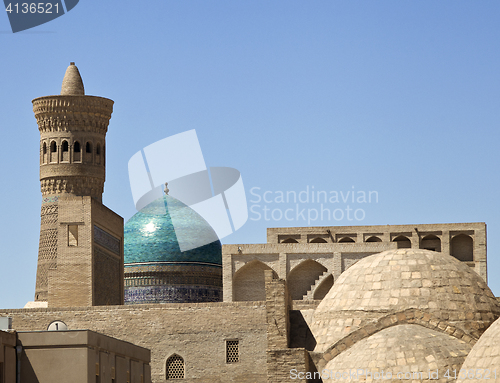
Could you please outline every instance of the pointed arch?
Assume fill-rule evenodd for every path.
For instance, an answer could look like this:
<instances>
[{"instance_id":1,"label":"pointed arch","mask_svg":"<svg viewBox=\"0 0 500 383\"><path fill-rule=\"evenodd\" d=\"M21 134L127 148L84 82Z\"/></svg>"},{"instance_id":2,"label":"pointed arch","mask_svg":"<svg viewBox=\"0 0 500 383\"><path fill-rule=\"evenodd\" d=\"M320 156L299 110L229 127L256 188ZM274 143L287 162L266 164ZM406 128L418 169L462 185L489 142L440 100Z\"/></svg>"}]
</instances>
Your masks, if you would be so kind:
<instances>
[{"instance_id":1,"label":"pointed arch","mask_svg":"<svg viewBox=\"0 0 500 383\"><path fill-rule=\"evenodd\" d=\"M41 163L47 163L47 146L46 142L43 142L42 149Z\"/></svg>"},{"instance_id":2,"label":"pointed arch","mask_svg":"<svg viewBox=\"0 0 500 383\"><path fill-rule=\"evenodd\" d=\"M287 277L287 284L292 300L303 300L303 296L307 294L309 290L311 290L315 283L328 269L315 260L307 259L296 266L290 271Z\"/></svg>"},{"instance_id":3,"label":"pointed arch","mask_svg":"<svg viewBox=\"0 0 500 383\"><path fill-rule=\"evenodd\" d=\"M76 162L81 162L81 147L79 142L77 141L75 141L73 145L73 161Z\"/></svg>"},{"instance_id":4,"label":"pointed arch","mask_svg":"<svg viewBox=\"0 0 500 383\"><path fill-rule=\"evenodd\" d=\"M57 162L57 145L55 141L52 141L50 144L50 157L49 161L52 162Z\"/></svg>"},{"instance_id":5,"label":"pointed arch","mask_svg":"<svg viewBox=\"0 0 500 383\"><path fill-rule=\"evenodd\" d=\"M318 237L315 238L311 240L310 239L310 243L327 243L327 242L324 238Z\"/></svg>"},{"instance_id":6,"label":"pointed arch","mask_svg":"<svg viewBox=\"0 0 500 383\"><path fill-rule=\"evenodd\" d=\"M165 369L165 376L166 380L177 379L185 379L185 366L184 359L178 354L175 353L167 358Z\"/></svg>"},{"instance_id":7,"label":"pointed arch","mask_svg":"<svg viewBox=\"0 0 500 383\"><path fill-rule=\"evenodd\" d=\"M411 248L411 242L409 238L403 235L400 235L393 239L394 240L392 241L397 243L397 247L398 249L403 248Z\"/></svg>"},{"instance_id":8,"label":"pointed arch","mask_svg":"<svg viewBox=\"0 0 500 383\"><path fill-rule=\"evenodd\" d=\"M264 270L272 270L272 268L257 260L252 260L237 271L233 277L233 301L262 301L266 299L265 288L265 283ZM273 272L276 276L276 274L273 269Z\"/></svg>"},{"instance_id":9,"label":"pointed arch","mask_svg":"<svg viewBox=\"0 0 500 383\"><path fill-rule=\"evenodd\" d=\"M93 154L92 150L93 150L92 142L88 141L87 141L85 145L84 161L87 163L92 163L93 161Z\"/></svg>"},{"instance_id":10,"label":"pointed arch","mask_svg":"<svg viewBox=\"0 0 500 383\"><path fill-rule=\"evenodd\" d=\"M464 234L460 234L453 237L451 241L451 255L461 261L473 261L473 239L468 235Z\"/></svg>"},{"instance_id":11,"label":"pointed arch","mask_svg":"<svg viewBox=\"0 0 500 383\"><path fill-rule=\"evenodd\" d=\"M365 241L368 242L382 242L381 238L380 238L376 236L372 236L370 237Z\"/></svg>"},{"instance_id":12,"label":"pointed arch","mask_svg":"<svg viewBox=\"0 0 500 383\"><path fill-rule=\"evenodd\" d=\"M441 242L439 238L435 235L431 234L424 236L420 242L420 249L424 249L434 251L441 252Z\"/></svg>"},{"instance_id":13,"label":"pointed arch","mask_svg":"<svg viewBox=\"0 0 500 383\"><path fill-rule=\"evenodd\" d=\"M298 241L296 239L292 238L288 238L284 240L280 243L298 243Z\"/></svg>"},{"instance_id":14,"label":"pointed arch","mask_svg":"<svg viewBox=\"0 0 500 383\"><path fill-rule=\"evenodd\" d=\"M101 148L100 143L97 143L96 146L96 163L99 164L101 163Z\"/></svg>"},{"instance_id":15,"label":"pointed arch","mask_svg":"<svg viewBox=\"0 0 500 383\"><path fill-rule=\"evenodd\" d=\"M64 162L69 162L69 145L67 140L63 140L61 144L61 161Z\"/></svg>"},{"instance_id":16,"label":"pointed arch","mask_svg":"<svg viewBox=\"0 0 500 383\"><path fill-rule=\"evenodd\" d=\"M334 279L332 275L330 274L321 282L319 286L317 286L315 290L313 295L313 299L318 300L322 300L330 290L334 283Z\"/></svg>"}]
</instances>

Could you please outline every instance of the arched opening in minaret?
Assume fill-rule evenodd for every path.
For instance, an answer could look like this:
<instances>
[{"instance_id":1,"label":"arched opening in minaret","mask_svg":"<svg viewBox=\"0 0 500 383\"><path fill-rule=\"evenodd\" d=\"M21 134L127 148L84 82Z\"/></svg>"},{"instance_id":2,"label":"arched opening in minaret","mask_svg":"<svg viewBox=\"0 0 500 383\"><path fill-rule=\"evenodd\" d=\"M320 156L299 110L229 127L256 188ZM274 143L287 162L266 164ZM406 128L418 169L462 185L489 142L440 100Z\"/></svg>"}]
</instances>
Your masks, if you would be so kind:
<instances>
[{"instance_id":1,"label":"arched opening in minaret","mask_svg":"<svg viewBox=\"0 0 500 383\"><path fill-rule=\"evenodd\" d=\"M69 146L67 141L65 139L62 143L61 148L61 161L65 162L69 162Z\"/></svg>"},{"instance_id":2,"label":"arched opening in minaret","mask_svg":"<svg viewBox=\"0 0 500 383\"><path fill-rule=\"evenodd\" d=\"M86 142L85 149L85 162L90 163L92 162L92 143L90 142Z\"/></svg>"},{"instance_id":3,"label":"arched opening in minaret","mask_svg":"<svg viewBox=\"0 0 500 383\"><path fill-rule=\"evenodd\" d=\"M57 145L55 141L52 141L50 145L50 162L57 162Z\"/></svg>"},{"instance_id":4,"label":"arched opening in minaret","mask_svg":"<svg viewBox=\"0 0 500 383\"><path fill-rule=\"evenodd\" d=\"M42 148L42 157L41 162L43 163L47 163L47 146L46 142L44 142Z\"/></svg>"},{"instance_id":5,"label":"arched opening in minaret","mask_svg":"<svg viewBox=\"0 0 500 383\"><path fill-rule=\"evenodd\" d=\"M99 164L101 163L101 159L100 154L101 154L100 145L101 144L97 143L96 148L96 163Z\"/></svg>"},{"instance_id":6,"label":"arched opening in minaret","mask_svg":"<svg viewBox=\"0 0 500 383\"><path fill-rule=\"evenodd\" d=\"M74 162L81 162L81 152L80 143L77 141L75 141L73 147L74 156L73 157Z\"/></svg>"}]
</instances>

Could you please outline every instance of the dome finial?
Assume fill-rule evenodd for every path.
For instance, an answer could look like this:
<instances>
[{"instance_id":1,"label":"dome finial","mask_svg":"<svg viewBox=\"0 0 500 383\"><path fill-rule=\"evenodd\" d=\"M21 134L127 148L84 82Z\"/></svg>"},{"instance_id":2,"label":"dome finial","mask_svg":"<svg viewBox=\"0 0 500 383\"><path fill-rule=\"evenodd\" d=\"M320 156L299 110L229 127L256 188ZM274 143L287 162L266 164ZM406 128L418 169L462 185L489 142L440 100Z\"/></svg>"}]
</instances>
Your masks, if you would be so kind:
<instances>
[{"instance_id":1,"label":"dome finial","mask_svg":"<svg viewBox=\"0 0 500 383\"><path fill-rule=\"evenodd\" d=\"M62 84L61 91L61 95L85 95L83 82L81 77L79 71L74 62L71 62L66 71Z\"/></svg>"},{"instance_id":2,"label":"dome finial","mask_svg":"<svg viewBox=\"0 0 500 383\"><path fill-rule=\"evenodd\" d=\"M164 191L167 196L169 191L168 187L168 184L166 181Z\"/></svg>"}]
</instances>

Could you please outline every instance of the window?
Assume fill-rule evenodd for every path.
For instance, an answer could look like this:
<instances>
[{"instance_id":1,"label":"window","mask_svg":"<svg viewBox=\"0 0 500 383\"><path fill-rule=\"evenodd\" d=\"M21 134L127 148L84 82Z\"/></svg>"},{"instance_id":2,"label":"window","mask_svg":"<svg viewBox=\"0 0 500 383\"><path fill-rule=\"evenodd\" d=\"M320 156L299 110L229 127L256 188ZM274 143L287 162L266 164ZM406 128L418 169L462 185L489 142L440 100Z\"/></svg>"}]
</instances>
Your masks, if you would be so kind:
<instances>
[{"instance_id":1,"label":"window","mask_svg":"<svg viewBox=\"0 0 500 383\"><path fill-rule=\"evenodd\" d=\"M239 340L227 340L226 343L226 363L235 363L239 362Z\"/></svg>"},{"instance_id":2,"label":"window","mask_svg":"<svg viewBox=\"0 0 500 383\"><path fill-rule=\"evenodd\" d=\"M67 141L65 139L62 143L61 148L61 161L69 161L69 146Z\"/></svg>"},{"instance_id":3,"label":"window","mask_svg":"<svg viewBox=\"0 0 500 383\"><path fill-rule=\"evenodd\" d=\"M96 154L99 155L100 155L100 144L97 144L96 149Z\"/></svg>"},{"instance_id":4,"label":"window","mask_svg":"<svg viewBox=\"0 0 500 383\"><path fill-rule=\"evenodd\" d=\"M80 144L77 140L74 144L74 152L76 153L80 153Z\"/></svg>"},{"instance_id":5,"label":"window","mask_svg":"<svg viewBox=\"0 0 500 383\"><path fill-rule=\"evenodd\" d=\"M86 145L86 153L92 153L92 146L90 142L87 142Z\"/></svg>"},{"instance_id":6,"label":"window","mask_svg":"<svg viewBox=\"0 0 500 383\"><path fill-rule=\"evenodd\" d=\"M68 246L78 246L78 225L68 225Z\"/></svg>"},{"instance_id":7,"label":"window","mask_svg":"<svg viewBox=\"0 0 500 383\"><path fill-rule=\"evenodd\" d=\"M51 153L53 153L57 151L57 148L56 143L57 142L53 141L51 143L50 149Z\"/></svg>"},{"instance_id":8,"label":"window","mask_svg":"<svg viewBox=\"0 0 500 383\"><path fill-rule=\"evenodd\" d=\"M184 379L184 361L182 357L176 354L174 354L168 358L166 364L166 378L167 380L172 379Z\"/></svg>"},{"instance_id":9,"label":"window","mask_svg":"<svg viewBox=\"0 0 500 383\"><path fill-rule=\"evenodd\" d=\"M47 146L45 142L43 144L43 154L45 155L47 152Z\"/></svg>"}]
</instances>

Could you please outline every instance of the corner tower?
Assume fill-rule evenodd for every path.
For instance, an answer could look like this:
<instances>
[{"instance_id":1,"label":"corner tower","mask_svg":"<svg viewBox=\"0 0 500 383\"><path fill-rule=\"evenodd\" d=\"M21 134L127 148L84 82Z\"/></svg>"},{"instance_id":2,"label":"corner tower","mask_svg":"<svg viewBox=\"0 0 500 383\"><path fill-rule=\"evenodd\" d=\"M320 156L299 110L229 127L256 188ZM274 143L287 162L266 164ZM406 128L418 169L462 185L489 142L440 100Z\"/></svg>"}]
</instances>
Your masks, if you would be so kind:
<instances>
[{"instance_id":1,"label":"corner tower","mask_svg":"<svg viewBox=\"0 0 500 383\"><path fill-rule=\"evenodd\" d=\"M33 108L40 133L40 178L42 197L40 236L35 301L47 302L52 307L123 304L123 219L101 204L105 178L105 138L114 102L106 98L85 95L83 82L77 67L71 62L64 76L60 95L40 97L33 100Z\"/></svg>"}]
</instances>

